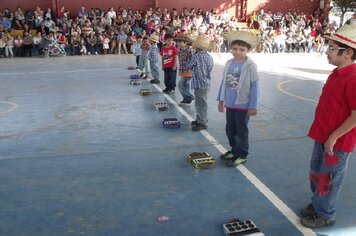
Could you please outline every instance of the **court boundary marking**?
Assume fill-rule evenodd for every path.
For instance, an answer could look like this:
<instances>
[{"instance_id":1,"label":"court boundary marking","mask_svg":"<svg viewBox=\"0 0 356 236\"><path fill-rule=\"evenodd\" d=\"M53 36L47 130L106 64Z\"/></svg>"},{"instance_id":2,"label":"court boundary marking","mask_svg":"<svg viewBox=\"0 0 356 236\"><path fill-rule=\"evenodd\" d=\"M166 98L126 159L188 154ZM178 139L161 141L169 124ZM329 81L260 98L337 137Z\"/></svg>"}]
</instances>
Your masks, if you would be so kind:
<instances>
[{"instance_id":1,"label":"court boundary marking","mask_svg":"<svg viewBox=\"0 0 356 236\"><path fill-rule=\"evenodd\" d=\"M314 236L318 235L314 231L309 228L304 227L300 222L300 218L274 193L261 181L249 170L243 165L236 166L236 168L251 184L255 186L257 190L269 200L287 219L290 222L294 225L296 229L304 235ZM161 88L157 85L153 84L156 90L158 90L186 119L190 122L194 120L192 116L186 112L183 108L179 106L175 100L168 95L163 93ZM200 133L219 151L223 154L228 150L216 140L209 132L205 130L201 130Z\"/></svg>"},{"instance_id":2,"label":"court boundary marking","mask_svg":"<svg viewBox=\"0 0 356 236\"><path fill-rule=\"evenodd\" d=\"M0 104L6 104L11 105L9 106L11 107L6 110L0 112L0 115L3 115L10 112L14 111L16 108L17 110L18 104L12 102L4 101L0 101Z\"/></svg>"}]
</instances>

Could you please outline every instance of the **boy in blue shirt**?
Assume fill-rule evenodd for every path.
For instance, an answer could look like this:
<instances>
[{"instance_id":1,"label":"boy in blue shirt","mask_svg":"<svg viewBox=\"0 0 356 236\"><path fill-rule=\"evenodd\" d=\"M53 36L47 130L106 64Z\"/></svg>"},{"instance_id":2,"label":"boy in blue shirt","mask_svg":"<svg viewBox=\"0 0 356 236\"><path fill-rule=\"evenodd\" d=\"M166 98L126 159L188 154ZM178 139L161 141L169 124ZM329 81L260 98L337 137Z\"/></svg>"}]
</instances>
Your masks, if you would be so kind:
<instances>
[{"instance_id":1,"label":"boy in blue shirt","mask_svg":"<svg viewBox=\"0 0 356 236\"><path fill-rule=\"evenodd\" d=\"M249 154L248 125L250 116L255 116L257 113L258 93L259 89L258 81L257 66L246 54L259 45L259 41L258 36L252 34L246 31L233 31L228 33L224 36L231 46L233 58L226 62L220 87L217 99L218 103L218 111L223 113L226 109L226 134L232 149L219 157L226 161L226 165L232 167L245 163Z\"/></svg>"}]
</instances>

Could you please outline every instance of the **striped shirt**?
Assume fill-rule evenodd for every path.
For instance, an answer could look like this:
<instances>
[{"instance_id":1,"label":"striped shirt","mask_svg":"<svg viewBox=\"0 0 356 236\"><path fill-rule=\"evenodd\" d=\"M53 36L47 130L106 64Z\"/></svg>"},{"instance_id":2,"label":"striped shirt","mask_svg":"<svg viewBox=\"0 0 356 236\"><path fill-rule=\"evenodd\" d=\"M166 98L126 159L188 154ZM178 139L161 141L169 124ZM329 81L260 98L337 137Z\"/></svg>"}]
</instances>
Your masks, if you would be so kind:
<instances>
[{"instance_id":1,"label":"striped shirt","mask_svg":"<svg viewBox=\"0 0 356 236\"><path fill-rule=\"evenodd\" d=\"M187 65L187 68L191 69L193 71L192 82L191 84L193 89L206 89L210 88L211 74L212 69L214 64L213 59L206 51L197 51L193 56L191 60Z\"/></svg>"}]
</instances>

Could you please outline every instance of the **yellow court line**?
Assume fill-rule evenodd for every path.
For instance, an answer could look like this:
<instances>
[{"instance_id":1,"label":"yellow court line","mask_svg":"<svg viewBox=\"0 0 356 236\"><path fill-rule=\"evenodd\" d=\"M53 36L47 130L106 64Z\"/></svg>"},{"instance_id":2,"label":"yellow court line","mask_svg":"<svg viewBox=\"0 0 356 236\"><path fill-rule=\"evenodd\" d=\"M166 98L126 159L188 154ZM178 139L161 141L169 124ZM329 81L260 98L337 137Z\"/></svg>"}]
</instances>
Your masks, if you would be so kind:
<instances>
[{"instance_id":1,"label":"yellow court line","mask_svg":"<svg viewBox=\"0 0 356 236\"><path fill-rule=\"evenodd\" d=\"M12 111L16 109L18 106L16 103L5 101L0 101L0 105L2 102L2 104L6 104L10 105L10 108L4 111L0 112L0 115L3 115Z\"/></svg>"},{"instance_id":2,"label":"yellow court line","mask_svg":"<svg viewBox=\"0 0 356 236\"><path fill-rule=\"evenodd\" d=\"M293 94L289 92L284 89L283 88L282 86L287 83L295 81L296 80L288 80L283 82L282 82L277 85L277 87L279 91L292 97L294 97L302 100L311 102L318 103L318 101L316 100L307 98Z\"/></svg>"}]
</instances>

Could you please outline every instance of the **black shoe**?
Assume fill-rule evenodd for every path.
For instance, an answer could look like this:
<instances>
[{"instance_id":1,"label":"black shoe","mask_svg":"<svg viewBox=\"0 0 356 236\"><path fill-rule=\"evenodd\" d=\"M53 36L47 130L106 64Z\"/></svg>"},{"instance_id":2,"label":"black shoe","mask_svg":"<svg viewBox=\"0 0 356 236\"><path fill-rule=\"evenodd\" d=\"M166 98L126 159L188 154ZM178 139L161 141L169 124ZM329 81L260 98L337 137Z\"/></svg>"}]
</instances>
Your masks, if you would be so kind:
<instances>
[{"instance_id":1,"label":"black shoe","mask_svg":"<svg viewBox=\"0 0 356 236\"><path fill-rule=\"evenodd\" d=\"M158 79L157 79L150 80L150 83L153 84L159 84L160 82L160 80Z\"/></svg>"},{"instance_id":2,"label":"black shoe","mask_svg":"<svg viewBox=\"0 0 356 236\"><path fill-rule=\"evenodd\" d=\"M191 122L191 125L194 126L200 124L195 120Z\"/></svg>"},{"instance_id":3,"label":"black shoe","mask_svg":"<svg viewBox=\"0 0 356 236\"><path fill-rule=\"evenodd\" d=\"M301 223L305 226L309 228L319 228L325 226L331 226L335 224L337 222L334 220L328 220L324 219L315 213L315 214L307 216L303 218L301 218Z\"/></svg>"},{"instance_id":4,"label":"black shoe","mask_svg":"<svg viewBox=\"0 0 356 236\"><path fill-rule=\"evenodd\" d=\"M300 210L300 215L301 213L302 217L306 217L312 215L316 213L314 208L312 204L311 203L309 204L305 207Z\"/></svg>"},{"instance_id":5,"label":"black shoe","mask_svg":"<svg viewBox=\"0 0 356 236\"><path fill-rule=\"evenodd\" d=\"M174 94L175 92L175 90L168 90L167 93L170 94Z\"/></svg>"},{"instance_id":6,"label":"black shoe","mask_svg":"<svg viewBox=\"0 0 356 236\"><path fill-rule=\"evenodd\" d=\"M195 125L192 125L192 131L199 131L207 129L207 126L202 124L199 124L199 123Z\"/></svg>"},{"instance_id":7,"label":"black shoe","mask_svg":"<svg viewBox=\"0 0 356 236\"><path fill-rule=\"evenodd\" d=\"M245 156L245 158L239 157L238 158L234 157L234 158L227 160L225 164L230 167L235 167L239 165L244 164L247 160Z\"/></svg>"},{"instance_id":8,"label":"black shoe","mask_svg":"<svg viewBox=\"0 0 356 236\"><path fill-rule=\"evenodd\" d=\"M233 153L232 155L232 151L229 151L225 153L221 155L220 154L220 159L223 160L230 160L234 158Z\"/></svg>"},{"instance_id":9,"label":"black shoe","mask_svg":"<svg viewBox=\"0 0 356 236\"><path fill-rule=\"evenodd\" d=\"M164 93L168 93L169 90L166 88L161 91Z\"/></svg>"}]
</instances>

